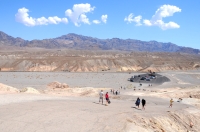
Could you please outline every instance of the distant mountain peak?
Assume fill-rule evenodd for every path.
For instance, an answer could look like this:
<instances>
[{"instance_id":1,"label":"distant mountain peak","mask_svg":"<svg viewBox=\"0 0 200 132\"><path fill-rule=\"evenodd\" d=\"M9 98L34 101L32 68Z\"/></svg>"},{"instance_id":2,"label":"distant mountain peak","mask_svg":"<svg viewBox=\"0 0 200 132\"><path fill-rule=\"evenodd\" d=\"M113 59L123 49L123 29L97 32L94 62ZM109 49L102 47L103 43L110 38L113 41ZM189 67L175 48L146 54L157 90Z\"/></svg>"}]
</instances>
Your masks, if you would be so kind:
<instances>
[{"instance_id":1,"label":"distant mountain peak","mask_svg":"<svg viewBox=\"0 0 200 132\"><path fill-rule=\"evenodd\" d=\"M148 41L144 41L132 39L122 39L118 38L106 39L100 39L92 37L80 35L74 33L70 33L66 35L62 35L62 36L56 38L50 39L37 40L27 41L21 38L15 38L4 33L4 32L0 31L0 45L10 46L29 47L36 47L52 49L63 48L73 49L84 50L116 50L131 51L135 51L156 52L180 52L192 54L200 54L200 50L198 49L194 49L189 47L185 47L177 46L177 45L170 42L166 43L160 42L158 42L154 40Z\"/></svg>"}]
</instances>

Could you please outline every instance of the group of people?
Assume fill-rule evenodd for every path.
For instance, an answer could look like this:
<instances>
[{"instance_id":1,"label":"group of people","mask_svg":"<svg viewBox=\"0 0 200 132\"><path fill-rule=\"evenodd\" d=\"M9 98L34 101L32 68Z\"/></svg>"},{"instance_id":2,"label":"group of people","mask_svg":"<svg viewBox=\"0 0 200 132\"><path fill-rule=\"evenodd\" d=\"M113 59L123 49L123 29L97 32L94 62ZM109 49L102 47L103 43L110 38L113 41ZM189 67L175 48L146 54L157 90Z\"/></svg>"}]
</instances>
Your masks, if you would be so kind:
<instances>
[{"instance_id":1,"label":"group of people","mask_svg":"<svg viewBox=\"0 0 200 132\"><path fill-rule=\"evenodd\" d=\"M138 97L135 103L135 104L139 109L140 103L141 102L142 106L142 110L145 110L146 100L144 99L141 100L143 101L140 101L140 98ZM105 96L106 102L105 106L106 105L107 105L111 103L109 97L108 92L106 92ZM101 92L99 94L99 104L101 101L103 105L103 98L104 94L102 89ZM169 108L172 107L174 100L173 102L173 98L172 100L171 98ZM117 91L115 91L111 89L111 93L112 91L114 95L114 92L117 96Z\"/></svg>"},{"instance_id":2,"label":"group of people","mask_svg":"<svg viewBox=\"0 0 200 132\"><path fill-rule=\"evenodd\" d=\"M140 98L138 97L135 103L136 105L136 107L137 105L139 109L140 102ZM145 107L144 107L146 104L146 100L142 99L142 109L146 110L145 109ZM170 108L172 108L173 102L174 102L172 98L170 101L169 109Z\"/></svg>"},{"instance_id":3,"label":"group of people","mask_svg":"<svg viewBox=\"0 0 200 132\"><path fill-rule=\"evenodd\" d=\"M116 95L120 94L120 91L116 90L116 91L113 89L112 88L110 92L114 94L112 95Z\"/></svg>"},{"instance_id":4,"label":"group of people","mask_svg":"<svg viewBox=\"0 0 200 132\"><path fill-rule=\"evenodd\" d=\"M99 94L99 104L101 101L103 105L103 98L104 94L102 89L101 92ZM107 91L105 95L106 102L105 106L106 105L110 104L110 101L109 96ZM146 100L142 99L142 109L144 109L145 111ZM139 109L140 101L139 97L138 97L135 104L137 105L135 106L138 106ZM110 89L112 90L110 91L114 93L114 90ZM117 92L117 91L116 90L116 92ZM117 96L117 93L116 94Z\"/></svg>"},{"instance_id":5,"label":"group of people","mask_svg":"<svg viewBox=\"0 0 200 132\"><path fill-rule=\"evenodd\" d=\"M146 100L144 99L143 98L141 102L142 104L142 109L145 110ZM136 105L136 107L137 105L139 109L140 103L140 98L138 97L135 103Z\"/></svg>"},{"instance_id":6,"label":"group of people","mask_svg":"<svg viewBox=\"0 0 200 132\"><path fill-rule=\"evenodd\" d=\"M109 96L107 91L105 95L106 101L106 105L110 104L110 101ZM102 89L101 92L99 94L100 98L99 99L99 104L102 100L102 105L103 103L103 96L104 94Z\"/></svg>"}]
</instances>

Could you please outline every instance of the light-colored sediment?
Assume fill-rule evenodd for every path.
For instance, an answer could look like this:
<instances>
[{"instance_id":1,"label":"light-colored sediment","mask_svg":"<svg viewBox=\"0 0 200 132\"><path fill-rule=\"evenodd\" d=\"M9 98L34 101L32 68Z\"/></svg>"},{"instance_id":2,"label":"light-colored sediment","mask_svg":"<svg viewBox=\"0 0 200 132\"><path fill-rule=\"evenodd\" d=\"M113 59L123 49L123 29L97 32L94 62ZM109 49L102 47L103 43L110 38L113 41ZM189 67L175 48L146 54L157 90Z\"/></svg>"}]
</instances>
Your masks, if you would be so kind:
<instances>
[{"instance_id":1,"label":"light-colored sediment","mask_svg":"<svg viewBox=\"0 0 200 132\"><path fill-rule=\"evenodd\" d=\"M0 83L0 93L17 93L20 91L18 89L4 84Z\"/></svg>"},{"instance_id":2,"label":"light-colored sediment","mask_svg":"<svg viewBox=\"0 0 200 132\"><path fill-rule=\"evenodd\" d=\"M40 92L36 89L31 87L27 87L19 90L21 91L19 92L24 93L29 93L36 94L40 94Z\"/></svg>"},{"instance_id":3,"label":"light-colored sediment","mask_svg":"<svg viewBox=\"0 0 200 132\"><path fill-rule=\"evenodd\" d=\"M155 84L149 87L147 82L141 86L137 83L131 83L127 81L127 77L132 76L132 74L124 73L117 73L113 74L109 73L101 73L97 74L91 73L70 73L66 74L60 73L9 73L2 73L0 76L0 82L6 83L0 85L0 101L0 131L9 132L16 131L27 132L25 131L33 132L37 131L42 132L46 131L51 132L57 131L61 132L70 131L79 131L84 132L88 131L127 132L185 132L189 131L198 132L200 131L200 96L199 72L187 71L189 72L172 72L160 73L160 74L168 77L172 80L161 85ZM102 105L99 101L98 94L100 90L104 90L104 93L109 92L111 102L108 106ZM139 109L135 107L135 102L137 97L144 98L147 102L145 110L141 110L141 105ZM120 95L113 95L109 89L120 90ZM169 101L172 97L174 101L173 107L169 109ZM9 93L6 91L9 86L9 91L18 91ZM123 85L123 89L119 88ZM189 126L193 123L193 127ZM20 82L22 79L25 81ZM184 84L179 82L185 82ZM182 101L179 100L180 97Z\"/></svg>"}]
</instances>

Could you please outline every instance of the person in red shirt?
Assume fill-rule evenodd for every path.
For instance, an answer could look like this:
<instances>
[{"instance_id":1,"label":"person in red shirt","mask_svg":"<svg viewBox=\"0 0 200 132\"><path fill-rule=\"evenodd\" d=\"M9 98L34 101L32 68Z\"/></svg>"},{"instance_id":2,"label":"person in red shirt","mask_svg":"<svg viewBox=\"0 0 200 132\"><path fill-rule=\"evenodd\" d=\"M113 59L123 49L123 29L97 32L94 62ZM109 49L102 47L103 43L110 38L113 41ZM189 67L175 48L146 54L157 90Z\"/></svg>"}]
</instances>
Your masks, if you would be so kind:
<instances>
[{"instance_id":1,"label":"person in red shirt","mask_svg":"<svg viewBox=\"0 0 200 132\"><path fill-rule=\"evenodd\" d=\"M105 95L106 101L107 102L106 105L108 105L109 101L109 96L107 91Z\"/></svg>"}]
</instances>

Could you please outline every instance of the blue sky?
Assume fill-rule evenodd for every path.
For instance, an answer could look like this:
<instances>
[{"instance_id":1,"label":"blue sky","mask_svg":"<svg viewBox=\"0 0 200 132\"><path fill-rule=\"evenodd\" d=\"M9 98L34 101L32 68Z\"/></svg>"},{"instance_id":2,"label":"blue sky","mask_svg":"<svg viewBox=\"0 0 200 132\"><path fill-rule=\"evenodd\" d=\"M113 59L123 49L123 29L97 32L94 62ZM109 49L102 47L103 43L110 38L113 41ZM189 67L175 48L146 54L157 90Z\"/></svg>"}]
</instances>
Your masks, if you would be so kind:
<instances>
[{"instance_id":1,"label":"blue sky","mask_svg":"<svg viewBox=\"0 0 200 132\"><path fill-rule=\"evenodd\" d=\"M14 37L20 37L27 40L38 39L53 38L70 33L74 33L103 39L112 38L117 38L128 39L128 38L146 41L155 40L161 42L171 42L181 46L190 47L200 49L200 14L199 16L200 8L200 1L198 0L187 1L177 0L127 0L75 0L71 1L63 0L31 0L0 0L0 30Z\"/></svg>"}]
</instances>

